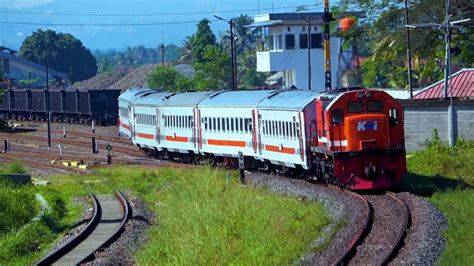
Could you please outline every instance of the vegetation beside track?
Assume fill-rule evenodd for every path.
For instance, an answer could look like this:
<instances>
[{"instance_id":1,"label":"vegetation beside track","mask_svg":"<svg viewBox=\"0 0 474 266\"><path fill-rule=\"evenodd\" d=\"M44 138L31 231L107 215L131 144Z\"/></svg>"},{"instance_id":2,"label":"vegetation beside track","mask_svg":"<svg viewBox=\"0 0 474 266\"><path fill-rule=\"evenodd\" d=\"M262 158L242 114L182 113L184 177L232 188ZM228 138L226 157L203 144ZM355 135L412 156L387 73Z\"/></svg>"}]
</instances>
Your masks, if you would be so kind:
<instances>
[{"instance_id":1,"label":"vegetation beside track","mask_svg":"<svg viewBox=\"0 0 474 266\"><path fill-rule=\"evenodd\" d=\"M441 210L448 219L449 227L445 233L445 237L447 246L439 262L440 265L468 265L474 263L474 253L472 253L472 244L474 241L474 207L474 144L461 138L457 142L455 152L455 160L452 156L452 151L446 144L441 142L436 132L434 132L432 140L427 141L427 148L423 150L413 153L408 159L408 168L410 173L404 180L402 188L410 191L416 194L424 196L432 203Z\"/></svg>"},{"instance_id":2,"label":"vegetation beside track","mask_svg":"<svg viewBox=\"0 0 474 266\"><path fill-rule=\"evenodd\" d=\"M66 202L89 191L96 193L111 193L115 188L124 191L128 190L145 201L149 208L157 217L157 222L151 225L147 242L136 255L136 263L148 265L157 263L174 264L285 264L293 262L309 251L313 251L321 247L311 247L311 242L318 237L323 227L328 225L330 221L321 204L273 193L261 188L240 185L237 175L233 170L228 177L225 170L206 167L198 169L163 167L157 168L134 166L118 166L97 169L97 175L50 177L51 185L43 189L51 192L50 197L56 193L67 198ZM70 205L66 205L64 211L71 217L77 217ZM61 228L67 227L69 219L65 219ZM48 252L45 247L37 254Z\"/></svg>"},{"instance_id":3,"label":"vegetation beside track","mask_svg":"<svg viewBox=\"0 0 474 266\"><path fill-rule=\"evenodd\" d=\"M65 188L54 185L46 187L38 187L31 185L17 185L5 180L0 180L0 258L1 264L14 265L25 265L33 262L50 249L53 242L60 237L83 215L79 205L74 203L72 195L75 195L84 189L70 188ZM18 161L13 163L0 165L0 173L26 174L26 170ZM43 215L39 215L40 211L40 205L35 198L36 193L41 194L47 200L49 207ZM34 219L37 215L39 219Z\"/></svg>"}]
</instances>

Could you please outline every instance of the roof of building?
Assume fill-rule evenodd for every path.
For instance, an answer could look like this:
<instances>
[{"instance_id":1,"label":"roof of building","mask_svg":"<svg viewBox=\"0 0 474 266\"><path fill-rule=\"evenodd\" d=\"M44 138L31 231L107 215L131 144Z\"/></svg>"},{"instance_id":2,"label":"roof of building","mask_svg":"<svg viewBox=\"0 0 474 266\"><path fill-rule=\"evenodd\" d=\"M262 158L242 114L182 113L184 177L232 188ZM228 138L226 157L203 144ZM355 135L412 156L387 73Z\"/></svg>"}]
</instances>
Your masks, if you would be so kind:
<instances>
[{"instance_id":1,"label":"roof of building","mask_svg":"<svg viewBox=\"0 0 474 266\"><path fill-rule=\"evenodd\" d=\"M202 101L199 105L199 107L226 107L230 106L235 107L245 107L249 108L257 106L258 103L270 95L274 91L268 90L242 90L240 91L223 91L217 92L211 95Z\"/></svg>"},{"instance_id":2,"label":"roof of building","mask_svg":"<svg viewBox=\"0 0 474 266\"><path fill-rule=\"evenodd\" d=\"M448 88L448 96L452 96L458 98L474 98L474 68L467 68L459 71L451 75L448 80L449 85ZM444 79L443 79L417 92L413 99L435 99L444 97Z\"/></svg>"},{"instance_id":3,"label":"roof of building","mask_svg":"<svg viewBox=\"0 0 474 266\"><path fill-rule=\"evenodd\" d=\"M385 92L391 96L396 99L402 99L400 100L409 99L410 97L410 92L409 90L397 89L390 89L378 88L374 88L372 89L380 90Z\"/></svg>"},{"instance_id":4,"label":"roof of building","mask_svg":"<svg viewBox=\"0 0 474 266\"><path fill-rule=\"evenodd\" d=\"M1 51L0 52L0 58L4 58L9 60L10 62L10 67L15 64L23 65L25 67L38 70L36 71L38 72L45 73L45 66L38 64L11 54L7 52ZM64 80L68 79L66 74L50 68L48 70L50 75L57 77L63 80ZM7 72L7 76L8 78L8 74Z\"/></svg>"},{"instance_id":5,"label":"roof of building","mask_svg":"<svg viewBox=\"0 0 474 266\"><path fill-rule=\"evenodd\" d=\"M300 110L320 96L320 93L316 91L302 90L295 89L293 90L283 90L275 91L265 99L260 102L257 107L260 109L274 109L295 110L299 111Z\"/></svg>"}]
</instances>

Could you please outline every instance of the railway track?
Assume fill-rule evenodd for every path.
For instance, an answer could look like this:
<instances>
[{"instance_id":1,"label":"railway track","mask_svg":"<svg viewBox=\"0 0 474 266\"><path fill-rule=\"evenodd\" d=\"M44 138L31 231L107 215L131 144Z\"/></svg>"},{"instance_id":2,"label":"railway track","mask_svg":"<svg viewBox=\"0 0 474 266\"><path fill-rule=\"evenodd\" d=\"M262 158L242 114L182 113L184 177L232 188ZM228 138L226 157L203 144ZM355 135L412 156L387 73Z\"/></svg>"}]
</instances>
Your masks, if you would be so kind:
<instances>
[{"instance_id":1,"label":"railway track","mask_svg":"<svg viewBox=\"0 0 474 266\"><path fill-rule=\"evenodd\" d=\"M80 132L70 130L66 132L67 136L71 136L90 139L90 138L94 137L98 140L106 141L107 142L120 143L120 144L133 146L133 145L129 139L123 137L115 136L110 136L97 133L92 133ZM64 131L60 130L51 130L52 135L53 134L62 135ZM38 128L37 131L40 132L47 132L47 129L42 128Z\"/></svg>"},{"instance_id":2,"label":"railway track","mask_svg":"<svg viewBox=\"0 0 474 266\"><path fill-rule=\"evenodd\" d=\"M40 260L36 265L74 265L83 264L93 260L98 252L112 243L117 240L120 235L124 230L124 226L131 215L131 211L127 199L118 191L113 195L101 195L95 196L91 194L94 207L94 212L92 217L88 224L80 233Z\"/></svg>"},{"instance_id":3,"label":"railway track","mask_svg":"<svg viewBox=\"0 0 474 266\"><path fill-rule=\"evenodd\" d=\"M38 136L24 135L26 134L19 135L7 133L0 133L0 138L11 140L19 140L23 141L28 140L42 142L46 142L48 137L44 136ZM91 147L91 143L87 141L75 140L64 138L60 138L54 137L50 140L55 144L70 145L74 146L90 148ZM125 154L130 156L143 157L143 153L133 147L134 146L126 147L114 146L113 149L114 152ZM104 143L99 143L99 149L105 150L107 145Z\"/></svg>"},{"instance_id":4,"label":"railway track","mask_svg":"<svg viewBox=\"0 0 474 266\"><path fill-rule=\"evenodd\" d=\"M367 195L363 196L357 194L367 207L366 220L363 227L357 232L342 256L335 261L332 265L384 265L390 262L394 257L402 245L402 241L409 224L410 216L409 207L394 193L388 192L383 195Z\"/></svg>"},{"instance_id":5,"label":"railway track","mask_svg":"<svg viewBox=\"0 0 474 266\"><path fill-rule=\"evenodd\" d=\"M34 154L30 154L16 153L8 152L10 153L0 153L0 159L7 162L20 161L26 165L35 168L39 168L53 170L60 173L64 174L68 174L72 173L77 174L90 174L91 172L86 170L67 167L59 164L51 164L51 162L44 161L44 159L39 156Z\"/></svg>"}]
</instances>

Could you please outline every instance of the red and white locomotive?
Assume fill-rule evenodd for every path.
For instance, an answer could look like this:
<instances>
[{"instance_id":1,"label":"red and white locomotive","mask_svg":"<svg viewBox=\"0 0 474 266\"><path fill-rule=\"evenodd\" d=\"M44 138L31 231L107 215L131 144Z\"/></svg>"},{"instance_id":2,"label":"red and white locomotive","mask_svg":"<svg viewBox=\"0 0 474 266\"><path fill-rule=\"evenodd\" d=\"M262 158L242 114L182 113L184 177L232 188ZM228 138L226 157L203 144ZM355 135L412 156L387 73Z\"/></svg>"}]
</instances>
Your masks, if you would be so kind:
<instances>
[{"instance_id":1,"label":"red and white locomotive","mask_svg":"<svg viewBox=\"0 0 474 266\"><path fill-rule=\"evenodd\" d=\"M322 93L291 89L283 90L230 91L173 93L153 91L139 88L126 91L119 98L119 132L129 137L135 145L150 155L190 162L205 159L236 165L239 151L243 153L246 167L253 169L272 169L302 173L308 178L320 179L356 190L387 188L394 186L406 172L402 106L384 91L353 89L335 90Z\"/></svg>"}]
</instances>

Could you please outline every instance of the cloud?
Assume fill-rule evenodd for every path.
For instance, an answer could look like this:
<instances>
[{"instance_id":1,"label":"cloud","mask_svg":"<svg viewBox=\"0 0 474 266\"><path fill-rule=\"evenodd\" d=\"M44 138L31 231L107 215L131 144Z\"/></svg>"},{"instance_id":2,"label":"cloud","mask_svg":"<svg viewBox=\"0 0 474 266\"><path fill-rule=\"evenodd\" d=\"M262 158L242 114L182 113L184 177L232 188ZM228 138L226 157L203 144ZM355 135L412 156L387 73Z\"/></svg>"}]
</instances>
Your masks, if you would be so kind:
<instances>
[{"instance_id":1,"label":"cloud","mask_svg":"<svg viewBox=\"0 0 474 266\"><path fill-rule=\"evenodd\" d=\"M52 1L54 0L1 0L0 3L0 8L17 9L25 9L43 5L54 2Z\"/></svg>"},{"instance_id":2,"label":"cloud","mask_svg":"<svg viewBox=\"0 0 474 266\"><path fill-rule=\"evenodd\" d=\"M24 35L25 34L21 31L17 33L17 34L15 35L20 37Z\"/></svg>"}]
</instances>

